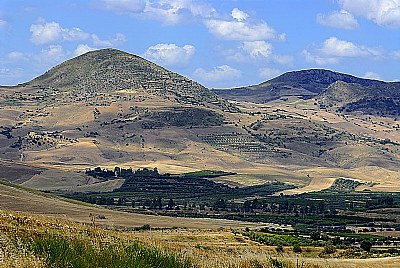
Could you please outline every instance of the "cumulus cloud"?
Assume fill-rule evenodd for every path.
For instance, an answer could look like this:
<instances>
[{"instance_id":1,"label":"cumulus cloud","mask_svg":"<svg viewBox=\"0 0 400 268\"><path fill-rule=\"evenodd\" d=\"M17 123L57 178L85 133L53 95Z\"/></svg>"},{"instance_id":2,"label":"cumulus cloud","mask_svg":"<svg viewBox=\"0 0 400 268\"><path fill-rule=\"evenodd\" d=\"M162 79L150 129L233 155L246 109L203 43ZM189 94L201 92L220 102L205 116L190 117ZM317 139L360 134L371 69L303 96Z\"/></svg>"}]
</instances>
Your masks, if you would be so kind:
<instances>
[{"instance_id":1,"label":"cumulus cloud","mask_svg":"<svg viewBox=\"0 0 400 268\"><path fill-rule=\"evenodd\" d=\"M146 4L143 15L150 18L157 19L162 21L166 24L172 24L172 25L192 20L197 19L209 18L216 14L216 10L209 5L204 3L188 0L160 0L156 1L147 1Z\"/></svg>"},{"instance_id":2,"label":"cumulus cloud","mask_svg":"<svg viewBox=\"0 0 400 268\"><path fill-rule=\"evenodd\" d=\"M74 50L73 54L76 56L78 56L94 50L96 50L96 48L91 47L85 44L79 44L75 50Z\"/></svg>"},{"instance_id":3,"label":"cumulus cloud","mask_svg":"<svg viewBox=\"0 0 400 268\"><path fill-rule=\"evenodd\" d=\"M256 41L269 40L274 39L280 41L286 41L286 36L284 33L278 34L276 32L273 28L268 25L265 21L252 19L248 14L242 11L237 8L234 8L231 13L231 18L213 18L204 20L204 23L210 33L218 38L225 40L242 41Z\"/></svg>"},{"instance_id":4,"label":"cumulus cloud","mask_svg":"<svg viewBox=\"0 0 400 268\"><path fill-rule=\"evenodd\" d=\"M277 55L273 53L273 45L265 41L243 41L237 48L233 49L225 49L222 54L229 60L240 62L262 61L263 62L272 62L283 65L287 65L293 63L293 57L288 55Z\"/></svg>"},{"instance_id":5,"label":"cumulus cloud","mask_svg":"<svg viewBox=\"0 0 400 268\"><path fill-rule=\"evenodd\" d=\"M261 68L259 71L259 76L263 79L270 79L275 77L281 74L282 72L280 70L271 68Z\"/></svg>"},{"instance_id":6,"label":"cumulus cloud","mask_svg":"<svg viewBox=\"0 0 400 268\"><path fill-rule=\"evenodd\" d=\"M168 25L173 25L188 21L195 19L200 19L209 18L215 15L217 11L208 4L199 1L185 0L155 0L151 1L137 0L103 0L99 2L101 8L115 12L119 14L126 14L145 19L152 19L159 20Z\"/></svg>"},{"instance_id":7,"label":"cumulus cloud","mask_svg":"<svg viewBox=\"0 0 400 268\"><path fill-rule=\"evenodd\" d=\"M36 56L37 61L42 65L53 64L59 63L63 61L67 58L67 53L66 53L61 45L50 45L49 47L45 48L42 49L40 53Z\"/></svg>"},{"instance_id":8,"label":"cumulus cloud","mask_svg":"<svg viewBox=\"0 0 400 268\"><path fill-rule=\"evenodd\" d=\"M121 33L117 33L115 37L107 40L101 40L96 34L92 34L91 36L93 44L96 46L107 47L116 46L125 42L126 40L126 36Z\"/></svg>"},{"instance_id":9,"label":"cumulus cloud","mask_svg":"<svg viewBox=\"0 0 400 268\"><path fill-rule=\"evenodd\" d=\"M264 41L245 41L242 46L243 50L253 58L268 58L272 53L272 45Z\"/></svg>"},{"instance_id":10,"label":"cumulus cloud","mask_svg":"<svg viewBox=\"0 0 400 268\"><path fill-rule=\"evenodd\" d=\"M371 56L376 57L381 56L381 52L379 50L362 46L357 45L351 42L339 39L335 37L331 37L325 41L322 46L321 50L324 54L332 56L347 57L358 57Z\"/></svg>"},{"instance_id":11,"label":"cumulus cloud","mask_svg":"<svg viewBox=\"0 0 400 268\"><path fill-rule=\"evenodd\" d=\"M31 40L34 44L39 45L54 43L66 41L78 41L88 39L90 35L84 32L78 28L63 28L56 22L46 22L42 20L37 24L32 24L30 28L31 36Z\"/></svg>"},{"instance_id":12,"label":"cumulus cloud","mask_svg":"<svg viewBox=\"0 0 400 268\"><path fill-rule=\"evenodd\" d=\"M357 21L354 16L350 13L344 10L340 10L342 11L337 11L327 14L318 14L317 17L317 23L318 23L325 26L350 30L355 29L359 26Z\"/></svg>"},{"instance_id":13,"label":"cumulus cloud","mask_svg":"<svg viewBox=\"0 0 400 268\"><path fill-rule=\"evenodd\" d=\"M195 53L195 47L191 45L187 45L180 47L175 44L158 44L148 48L143 55L148 59L154 61L164 66L182 67L187 65Z\"/></svg>"},{"instance_id":14,"label":"cumulus cloud","mask_svg":"<svg viewBox=\"0 0 400 268\"><path fill-rule=\"evenodd\" d=\"M379 74L375 73L370 71L371 72L366 72L363 77L369 79L378 80L382 80Z\"/></svg>"},{"instance_id":15,"label":"cumulus cloud","mask_svg":"<svg viewBox=\"0 0 400 268\"><path fill-rule=\"evenodd\" d=\"M230 20L224 20L212 19L210 20L206 20L205 24L208 29L210 33L219 38L226 40L250 41L254 41L271 39L275 38L276 34L274 29L270 27L267 23L263 21L256 23L251 23L246 21Z\"/></svg>"},{"instance_id":16,"label":"cumulus cloud","mask_svg":"<svg viewBox=\"0 0 400 268\"><path fill-rule=\"evenodd\" d=\"M257 60L270 60L272 55L272 48L273 48L271 44L264 41L245 41L235 49L225 50L224 53L227 59L232 60L238 62L245 62Z\"/></svg>"},{"instance_id":17,"label":"cumulus cloud","mask_svg":"<svg viewBox=\"0 0 400 268\"><path fill-rule=\"evenodd\" d=\"M323 57L316 55L315 55L307 50L303 50L302 53L302 54L305 58L305 59L308 63L312 63L318 65L328 65L335 64L339 63L339 60L337 58L329 57Z\"/></svg>"},{"instance_id":18,"label":"cumulus cloud","mask_svg":"<svg viewBox=\"0 0 400 268\"><path fill-rule=\"evenodd\" d=\"M364 17L372 21L381 26L392 28L400 28L400 0L338 0L343 10L345 10L355 15Z\"/></svg>"},{"instance_id":19,"label":"cumulus cloud","mask_svg":"<svg viewBox=\"0 0 400 268\"><path fill-rule=\"evenodd\" d=\"M241 77L241 72L238 70L227 65L221 65L223 66L218 66L209 71L202 69L204 68L199 68L195 70L194 74L199 80L207 82L220 82L232 80L237 79Z\"/></svg>"},{"instance_id":20,"label":"cumulus cloud","mask_svg":"<svg viewBox=\"0 0 400 268\"><path fill-rule=\"evenodd\" d=\"M355 44L349 41L339 39L336 37L331 37L326 40L323 43L320 47L310 51L304 49L302 53L305 58L307 62L312 63L319 65L324 65L340 63L339 62L341 58L353 58L360 57L377 59L385 57L385 52L380 50L381 49L367 47L362 45Z\"/></svg>"},{"instance_id":21,"label":"cumulus cloud","mask_svg":"<svg viewBox=\"0 0 400 268\"><path fill-rule=\"evenodd\" d=\"M249 16L248 14L242 11L237 8L234 8L231 13L232 18L233 18L238 21L245 21Z\"/></svg>"},{"instance_id":22,"label":"cumulus cloud","mask_svg":"<svg viewBox=\"0 0 400 268\"><path fill-rule=\"evenodd\" d=\"M94 46L105 47L116 46L125 42L127 37L121 33L117 33L115 37L107 40L102 40L95 34L90 34L85 32L79 28L76 27L72 28L65 28L61 27L59 23L55 22L46 22L42 19L40 19L38 24L32 24L30 28L31 36L31 40L35 45L57 44L63 42L74 42L87 40L91 40Z\"/></svg>"}]
</instances>

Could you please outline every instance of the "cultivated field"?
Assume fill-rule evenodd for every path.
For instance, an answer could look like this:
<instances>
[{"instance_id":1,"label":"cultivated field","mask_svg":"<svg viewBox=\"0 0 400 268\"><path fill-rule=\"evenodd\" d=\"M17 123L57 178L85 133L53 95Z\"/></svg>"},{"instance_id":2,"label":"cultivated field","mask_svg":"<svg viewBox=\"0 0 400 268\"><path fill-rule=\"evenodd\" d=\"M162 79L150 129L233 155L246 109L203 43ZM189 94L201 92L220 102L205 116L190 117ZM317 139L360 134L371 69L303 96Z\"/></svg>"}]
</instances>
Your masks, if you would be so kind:
<instances>
[{"instance_id":1,"label":"cultivated field","mask_svg":"<svg viewBox=\"0 0 400 268\"><path fill-rule=\"evenodd\" d=\"M139 214L115 211L74 201L67 200L51 195L45 195L39 192L26 191L25 189L19 189L6 183L0 183L0 208L4 210L9 210L18 211L64 219L76 222L85 223L91 223L91 215L97 215L96 225L105 226L118 228L123 227L129 228L136 227L148 224L154 227L178 227L208 229L227 228L240 228L261 226L258 224L234 221L213 219L200 219L178 218Z\"/></svg>"}]
</instances>

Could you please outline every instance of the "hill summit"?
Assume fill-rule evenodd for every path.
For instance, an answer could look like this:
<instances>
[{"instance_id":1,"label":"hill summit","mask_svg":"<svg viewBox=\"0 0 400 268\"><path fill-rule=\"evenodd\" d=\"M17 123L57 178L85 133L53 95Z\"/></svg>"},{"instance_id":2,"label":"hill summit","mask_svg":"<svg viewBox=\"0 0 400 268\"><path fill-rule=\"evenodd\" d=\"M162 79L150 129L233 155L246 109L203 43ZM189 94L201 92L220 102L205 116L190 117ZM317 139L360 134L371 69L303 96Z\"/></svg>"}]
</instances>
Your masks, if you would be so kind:
<instances>
[{"instance_id":1,"label":"hill summit","mask_svg":"<svg viewBox=\"0 0 400 268\"><path fill-rule=\"evenodd\" d=\"M64 62L54 67L42 75L22 85L26 87L40 89L43 96L65 96L62 101L87 99L100 94L105 94L123 90L136 90L142 93L158 95L178 102L182 104L203 104L205 103L214 104L224 109L229 110L233 109L232 105L222 99L217 95L198 83L176 73L169 71L158 65L138 56L115 49L102 49L100 50L92 51Z\"/></svg>"},{"instance_id":2,"label":"hill summit","mask_svg":"<svg viewBox=\"0 0 400 268\"><path fill-rule=\"evenodd\" d=\"M332 84L338 81L342 81L346 83L358 84L365 87L370 86L378 87L384 85L386 82L360 78L350 75L322 69L310 69L308 70L304 70L288 72L277 77L257 85L250 86L225 90L215 90L213 91L225 98L240 101L249 101L258 103L262 103L285 97L295 96L304 99L308 99L318 95Z\"/></svg>"}]
</instances>

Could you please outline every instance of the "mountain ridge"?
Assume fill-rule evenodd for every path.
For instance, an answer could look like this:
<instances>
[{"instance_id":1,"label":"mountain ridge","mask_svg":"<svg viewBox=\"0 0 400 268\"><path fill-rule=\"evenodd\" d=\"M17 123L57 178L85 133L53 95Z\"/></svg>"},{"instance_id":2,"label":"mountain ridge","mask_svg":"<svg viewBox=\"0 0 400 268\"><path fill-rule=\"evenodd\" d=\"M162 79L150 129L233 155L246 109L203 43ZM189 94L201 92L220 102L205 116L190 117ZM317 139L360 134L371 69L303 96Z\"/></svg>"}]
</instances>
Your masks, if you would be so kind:
<instances>
[{"instance_id":1,"label":"mountain ridge","mask_svg":"<svg viewBox=\"0 0 400 268\"><path fill-rule=\"evenodd\" d=\"M387 82L377 80L361 78L351 75L323 69L307 69L305 70L293 71L282 74L269 80L256 85L229 89L215 89L214 92L225 98L240 101L249 101L259 103L263 103L284 97L295 96L304 99L312 98L316 96L333 83L337 81L342 81L348 83L352 83L359 84L363 86L377 86L386 84Z\"/></svg>"}]
</instances>

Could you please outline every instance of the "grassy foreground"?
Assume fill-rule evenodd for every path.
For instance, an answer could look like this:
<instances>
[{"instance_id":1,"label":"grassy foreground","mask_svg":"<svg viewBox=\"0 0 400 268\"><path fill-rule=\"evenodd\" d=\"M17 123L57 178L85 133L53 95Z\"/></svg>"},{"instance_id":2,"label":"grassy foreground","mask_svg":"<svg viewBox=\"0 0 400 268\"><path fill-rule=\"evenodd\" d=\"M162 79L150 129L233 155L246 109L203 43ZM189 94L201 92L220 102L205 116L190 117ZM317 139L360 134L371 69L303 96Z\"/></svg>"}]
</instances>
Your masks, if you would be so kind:
<instances>
[{"instance_id":1,"label":"grassy foreground","mask_svg":"<svg viewBox=\"0 0 400 268\"><path fill-rule=\"evenodd\" d=\"M0 267L41 267L100 267L104 268L115 267L166 268L170 267L227 268L325 268L350 267L354 268L399 267L400 258L385 258L358 260L351 259L317 258L318 254L323 249L304 247L303 254L293 253L292 247L283 247L282 252L278 252L276 247L265 246L251 240L240 234L225 229L215 230L186 229L178 228L160 229L140 228L133 230L113 231L42 216L0 210Z\"/></svg>"},{"instance_id":2,"label":"grassy foreground","mask_svg":"<svg viewBox=\"0 0 400 268\"><path fill-rule=\"evenodd\" d=\"M119 233L86 226L17 213L0 211L0 267L136 267L140 268L155 267L195 267L190 260L182 256L126 238Z\"/></svg>"}]
</instances>

